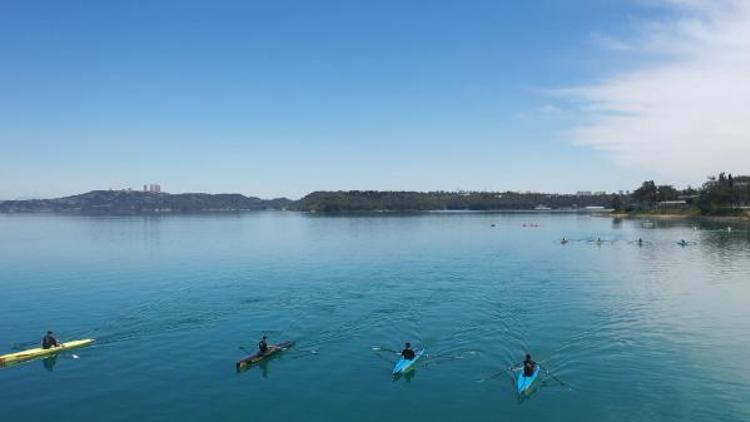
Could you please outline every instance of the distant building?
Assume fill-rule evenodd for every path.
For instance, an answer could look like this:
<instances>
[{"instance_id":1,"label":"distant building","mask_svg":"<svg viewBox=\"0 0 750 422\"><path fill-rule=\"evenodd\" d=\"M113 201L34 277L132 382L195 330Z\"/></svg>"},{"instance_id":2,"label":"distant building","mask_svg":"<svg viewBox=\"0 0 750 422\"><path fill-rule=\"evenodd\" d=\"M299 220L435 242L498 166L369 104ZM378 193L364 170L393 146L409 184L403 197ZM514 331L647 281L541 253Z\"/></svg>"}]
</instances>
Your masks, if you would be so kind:
<instances>
[{"instance_id":1,"label":"distant building","mask_svg":"<svg viewBox=\"0 0 750 422\"><path fill-rule=\"evenodd\" d=\"M592 194L594 195L606 195L606 191L597 191Z\"/></svg>"},{"instance_id":2,"label":"distant building","mask_svg":"<svg viewBox=\"0 0 750 422\"><path fill-rule=\"evenodd\" d=\"M683 208L687 208L689 204L688 204L686 200L667 200L669 201L664 201L658 202L658 207L661 208L676 209Z\"/></svg>"},{"instance_id":3,"label":"distant building","mask_svg":"<svg viewBox=\"0 0 750 422\"><path fill-rule=\"evenodd\" d=\"M578 196L591 196L592 194L592 192L590 191L579 191L575 194Z\"/></svg>"},{"instance_id":4,"label":"distant building","mask_svg":"<svg viewBox=\"0 0 750 422\"><path fill-rule=\"evenodd\" d=\"M144 192L157 193L161 193L161 186L158 184L150 184L148 185L144 185Z\"/></svg>"}]
</instances>

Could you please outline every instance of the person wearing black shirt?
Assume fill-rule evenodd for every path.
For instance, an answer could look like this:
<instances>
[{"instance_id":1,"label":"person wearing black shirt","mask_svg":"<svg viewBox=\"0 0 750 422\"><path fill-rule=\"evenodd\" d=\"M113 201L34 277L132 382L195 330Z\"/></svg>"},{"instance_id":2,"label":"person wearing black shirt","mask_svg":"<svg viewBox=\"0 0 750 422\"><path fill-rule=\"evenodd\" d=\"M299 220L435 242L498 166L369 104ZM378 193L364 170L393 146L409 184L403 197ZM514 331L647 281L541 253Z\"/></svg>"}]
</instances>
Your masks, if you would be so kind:
<instances>
[{"instance_id":1,"label":"person wearing black shirt","mask_svg":"<svg viewBox=\"0 0 750 422\"><path fill-rule=\"evenodd\" d=\"M52 331L48 331L46 335L43 337L42 342L42 348L44 349L48 349L53 347L57 347L61 346L61 345L54 335Z\"/></svg>"},{"instance_id":2,"label":"person wearing black shirt","mask_svg":"<svg viewBox=\"0 0 750 422\"><path fill-rule=\"evenodd\" d=\"M402 357L407 360L412 360L414 359L416 355L414 351L411 347L410 343L406 342L404 350L401 353Z\"/></svg>"},{"instance_id":3,"label":"person wearing black shirt","mask_svg":"<svg viewBox=\"0 0 750 422\"><path fill-rule=\"evenodd\" d=\"M530 354L526 354L525 360L523 362L523 375L524 377L528 377L533 376L534 373L536 368L537 363L533 361Z\"/></svg>"},{"instance_id":4,"label":"person wearing black shirt","mask_svg":"<svg viewBox=\"0 0 750 422\"><path fill-rule=\"evenodd\" d=\"M268 346L266 341L268 337L264 336L263 336L260 342L258 343L259 355L264 355L266 354L268 350Z\"/></svg>"}]
</instances>

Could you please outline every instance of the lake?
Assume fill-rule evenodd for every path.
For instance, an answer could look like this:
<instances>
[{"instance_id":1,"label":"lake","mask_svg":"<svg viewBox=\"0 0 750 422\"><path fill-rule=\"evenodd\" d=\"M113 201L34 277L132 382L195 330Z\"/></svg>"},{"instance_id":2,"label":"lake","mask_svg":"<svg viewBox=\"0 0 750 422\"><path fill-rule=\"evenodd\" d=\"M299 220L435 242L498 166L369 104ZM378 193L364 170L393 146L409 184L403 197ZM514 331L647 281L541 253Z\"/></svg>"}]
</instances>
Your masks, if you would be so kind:
<instances>
[{"instance_id":1,"label":"lake","mask_svg":"<svg viewBox=\"0 0 750 422\"><path fill-rule=\"evenodd\" d=\"M318 216L284 211L225 215L112 217L0 215L0 354L35 346L48 328L64 340L93 337L97 343L50 360L36 360L0 369L0 399L4 420L151 421L243 421L265 419L300 421L494 421L498 420L613 421L747 421L750 417L750 232L748 225L655 221L654 225L585 215L526 213L430 213L403 215ZM527 350L561 382L542 374L529 397L518 400L510 374L492 375L521 359ZM239 374L234 362L247 355L240 347L252 349L264 333L271 343L294 339L295 347ZM425 347L429 355L410 374L394 381L390 371L398 356L380 349L399 350L405 340ZM681 238L691 242L687 247L675 244ZM560 245L562 235L572 240Z\"/></svg>"}]
</instances>

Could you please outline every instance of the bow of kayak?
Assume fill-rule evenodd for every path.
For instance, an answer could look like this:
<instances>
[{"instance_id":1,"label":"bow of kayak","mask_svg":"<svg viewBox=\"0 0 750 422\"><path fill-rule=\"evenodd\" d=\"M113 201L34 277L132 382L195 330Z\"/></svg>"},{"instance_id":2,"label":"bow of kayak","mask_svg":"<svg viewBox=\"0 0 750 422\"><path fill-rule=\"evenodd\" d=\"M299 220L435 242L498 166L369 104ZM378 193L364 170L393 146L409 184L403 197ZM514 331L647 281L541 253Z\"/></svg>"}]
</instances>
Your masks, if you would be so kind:
<instances>
[{"instance_id":1,"label":"bow of kayak","mask_svg":"<svg viewBox=\"0 0 750 422\"><path fill-rule=\"evenodd\" d=\"M523 394L529 389L536 379L540 371L540 365L537 364L535 368L534 373L530 376L524 376L523 368L521 368L516 378L517 390L518 394Z\"/></svg>"},{"instance_id":2,"label":"bow of kayak","mask_svg":"<svg viewBox=\"0 0 750 422\"><path fill-rule=\"evenodd\" d=\"M35 358L49 356L63 351L77 348L87 346L94 342L94 339L82 339L63 343L59 346L46 349L40 347L0 356L0 366L2 366Z\"/></svg>"},{"instance_id":3,"label":"bow of kayak","mask_svg":"<svg viewBox=\"0 0 750 422\"><path fill-rule=\"evenodd\" d=\"M412 369L417 360L425 353L425 349L420 349L415 355L414 359L409 360L402 357L395 365L393 369L393 375L396 375L404 373Z\"/></svg>"},{"instance_id":4,"label":"bow of kayak","mask_svg":"<svg viewBox=\"0 0 750 422\"><path fill-rule=\"evenodd\" d=\"M236 362L236 369L239 370L246 368L252 365L264 360L273 355L283 351L294 345L294 342L290 341L286 341L275 345L270 346L265 354L261 354L257 353L242 359Z\"/></svg>"}]
</instances>

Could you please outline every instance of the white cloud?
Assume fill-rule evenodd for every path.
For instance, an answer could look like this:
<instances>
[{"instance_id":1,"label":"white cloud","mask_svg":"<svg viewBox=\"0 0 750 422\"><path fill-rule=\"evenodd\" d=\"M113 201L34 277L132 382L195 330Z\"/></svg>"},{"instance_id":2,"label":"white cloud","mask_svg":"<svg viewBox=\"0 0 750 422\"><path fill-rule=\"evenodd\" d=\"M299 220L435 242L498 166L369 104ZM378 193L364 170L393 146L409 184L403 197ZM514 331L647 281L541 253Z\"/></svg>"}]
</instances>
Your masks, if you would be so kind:
<instances>
[{"instance_id":1,"label":"white cloud","mask_svg":"<svg viewBox=\"0 0 750 422\"><path fill-rule=\"evenodd\" d=\"M633 46L627 42L623 40L615 38L614 37L599 33L592 33L591 36L592 41L597 45L603 48L608 50L619 51L629 51L633 50Z\"/></svg>"},{"instance_id":2,"label":"white cloud","mask_svg":"<svg viewBox=\"0 0 750 422\"><path fill-rule=\"evenodd\" d=\"M693 181L722 170L750 173L750 1L665 0L667 4L678 9L674 20L642 23L639 35L628 41L617 41L615 45L628 46L630 52L659 55L659 63L645 66L638 70L615 75L595 84L558 91L580 103L588 122L572 129L571 134L576 143L608 152L619 164L658 174L678 182Z\"/></svg>"},{"instance_id":3,"label":"white cloud","mask_svg":"<svg viewBox=\"0 0 750 422\"><path fill-rule=\"evenodd\" d=\"M560 114L564 111L558 107L550 104L546 104L538 108L537 111L541 113L548 114Z\"/></svg>"}]
</instances>

